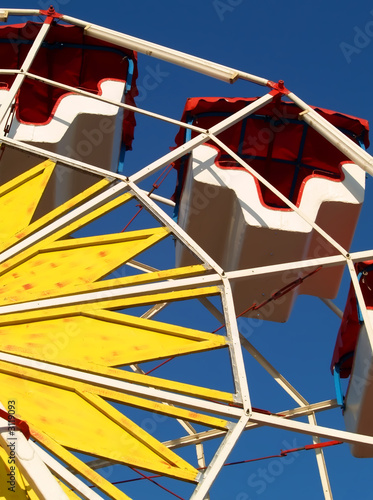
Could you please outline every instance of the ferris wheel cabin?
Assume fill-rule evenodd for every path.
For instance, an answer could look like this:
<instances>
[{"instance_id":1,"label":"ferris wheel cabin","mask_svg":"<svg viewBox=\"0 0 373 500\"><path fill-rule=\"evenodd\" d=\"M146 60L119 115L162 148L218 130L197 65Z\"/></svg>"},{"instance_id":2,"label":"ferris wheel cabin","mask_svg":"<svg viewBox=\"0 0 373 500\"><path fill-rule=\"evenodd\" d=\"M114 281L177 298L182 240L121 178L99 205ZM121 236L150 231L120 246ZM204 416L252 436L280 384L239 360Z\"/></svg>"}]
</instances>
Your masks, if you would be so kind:
<instances>
[{"instance_id":1,"label":"ferris wheel cabin","mask_svg":"<svg viewBox=\"0 0 373 500\"><path fill-rule=\"evenodd\" d=\"M8 137L79 161L115 172L122 167L125 151L131 148L135 124L134 113L109 103L122 102L133 106L136 93L137 61L134 52L88 36L80 26L53 23L29 65L27 58L31 56L31 48L43 25L34 21L22 24L0 26L1 67L9 72L0 76L0 104L6 104L10 96L12 85L21 72L26 77L15 97L15 102L9 110L3 122ZM57 167L48 191L48 208L58 205L89 186L95 181L90 174L76 170ZM2 154L0 176L2 183L33 166L34 158L7 147ZM101 100L93 99L90 95L100 96Z\"/></svg>"},{"instance_id":2,"label":"ferris wheel cabin","mask_svg":"<svg viewBox=\"0 0 373 500\"><path fill-rule=\"evenodd\" d=\"M210 141L194 149L192 153L177 162L178 184L175 194L178 222L225 270L252 268L321 257L335 254L336 249L316 231L286 203L285 197L347 250L350 246L364 196L365 172L303 121L301 111L295 104L274 98L272 102L218 135L222 144ZM246 316L281 322L288 319L297 294L307 294L325 298L334 298L338 291L343 271L342 265L315 272L312 276L295 272L269 274L236 282L233 288L237 315L255 304L259 304L285 289L290 290L267 308L250 310ZM207 130L222 120L257 100L238 98L192 98L187 101L182 120ZM319 108L314 108L319 114L358 144L368 147L368 123L364 120ZM176 265L192 264L194 258L182 245L176 244ZM176 138L177 146L194 137L195 133L181 129ZM299 286L293 287L293 282L305 279ZM336 224L335 220L344 220L343 224ZM269 188L267 181L278 191Z\"/></svg>"},{"instance_id":3,"label":"ferris wheel cabin","mask_svg":"<svg viewBox=\"0 0 373 500\"><path fill-rule=\"evenodd\" d=\"M373 261L359 263L355 265L361 291L365 302L368 322L364 322L362 310L357 299L355 288L351 283L343 316L336 343L331 366L335 379L338 400L344 410L345 425L348 431L360 434L373 435L373 422L372 418L373 406L373 349L370 332L373 326ZM357 443L351 446L351 453L358 458L364 458L373 457L372 447ZM344 399L341 388L341 378L349 380L346 396Z\"/></svg>"}]
</instances>

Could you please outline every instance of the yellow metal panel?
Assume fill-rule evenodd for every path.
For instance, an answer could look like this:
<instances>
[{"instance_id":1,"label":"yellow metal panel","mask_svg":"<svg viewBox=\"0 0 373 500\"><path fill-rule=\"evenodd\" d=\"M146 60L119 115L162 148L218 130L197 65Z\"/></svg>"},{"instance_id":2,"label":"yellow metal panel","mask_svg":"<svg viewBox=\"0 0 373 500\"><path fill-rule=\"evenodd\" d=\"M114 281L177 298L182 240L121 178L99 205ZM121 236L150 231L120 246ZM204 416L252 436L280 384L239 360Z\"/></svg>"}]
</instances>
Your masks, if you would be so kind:
<instances>
[{"instance_id":1,"label":"yellow metal panel","mask_svg":"<svg viewBox=\"0 0 373 500\"><path fill-rule=\"evenodd\" d=\"M18 242L19 240L28 236L34 232L43 228L47 225L83 203L96 194L97 194L110 184L110 180L103 179L98 182L84 191L40 218L24 229L15 233L15 236L6 241L6 245L0 244L0 251L2 251L6 248Z\"/></svg>"},{"instance_id":2,"label":"yellow metal panel","mask_svg":"<svg viewBox=\"0 0 373 500\"><path fill-rule=\"evenodd\" d=\"M77 219L44 239L37 242L31 247L16 255L4 263L0 264L0 275L18 265L44 249L51 243L61 238L68 236L84 226L117 207L124 204L131 199L134 195L127 193L118 197L86 215ZM88 198L91 191L87 189L82 195L77 197L78 201L83 201L83 195ZM70 204L70 200L57 210L67 211ZM34 226L32 223L29 228L29 232L33 231ZM39 229L40 221L36 221L36 229ZM53 211L48 215L52 218L55 212ZM22 204L22 198L19 196L19 203ZM16 237L22 237L19 233Z\"/></svg>"},{"instance_id":3,"label":"yellow metal panel","mask_svg":"<svg viewBox=\"0 0 373 500\"><path fill-rule=\"evenodd\" d=\"M153 437L98 396L88 392L78 393L99 410L111 420L119 425L130 435L135 438L138 443L136 450L137 458L139 461L138 467L146 468L149 470L160 470L159 459L164 464L164 475L176 476L180 479L191 481L195 481L199 472L187 462L178 456ZM178 468L177 472L172 471L170 475L171 468ZM149 467L145 467L146 462L150 460Z\"/></svg>"},{"instance_id":4,"label":"yellow metal panel","mask_svg":"<svg viewBox=\"0 0 373 500\"><path fill-rule=\"evenodd\" d=\"M158 413L172 417L179 418L206 426L226 430L227 428L227 421L222 419L205 415L192 411L149 400L108 389L52 374L43 373L33 369L23 367L0 361L0 371L24 379L32 380L61 388L96 394L107 400L121 403L138 408Z\"/></svg>"},{"instance_id":5,"label":"yellow metal panel","mask_svg":"<svg viewBox=\"0 0 373 500\"><path fill-rule=\"evenodd\" d=\"M75 284L90 283L99 279L108 274L125 262L166 237L170 232L165 228L153 228L155 229L97 237L79 238L53 244L38 254L7 272L1 277L0 303L4 304L21 302L29 300L75 292Z\"/></svg>"},{"instance_id":6,"label":"yellow metal panel","mask_svg":"<svg viewBox=\"0 0 373 500\"><path fill-rule=\"evenodd\" d=\"M183 394L212 401L233 402L234 399L233 394L213 389L172 381L143 374L110 368L106 368L99 366L95 366L93 373L110 376L124 381L133 382L141 385L153 387L166 390L172 392Z\"/></svg>"},{"instance_id":7,"label":"yellow metal panel","mask_svg":"<svg viewBox=\"0 0 373 500\"><path fill-rule=\"evenodd\" d=\"M0 220L0 242L4 242L17 232L22 230L30 223L45 187L49 179L55 164L48 160L46 161L6 184L0 188L0 213L2 214Z\"/></svg>"},{"instance_id":8,"label":"yellow metal panel","mask_svg":"<svg viewBox=\"0 0 373 500\"><path fill-rule=\"evenodd\" d=\"M27 499L30 500L40 500L40 498L37 493L33 490L26 477L22 475L22 479L24 484L25 491L27 492ZM12 497L8 498L8 500L12 500Z\"/></svg>"},{"instance_id":9,"label":"yellow metal panel","mask_svg":"<svg viewBox=\"0 0 373 500\"><path fill-rule=\"evenodd\" d=\"M108 311L100 311L90 317L83 315L49 319L42 319L38 321L5 324L6 318L0 318L0 343L2 351L21 355L45 361L50 361L78 367L83 363L89 362L109 366L125 365L218 348L226 346L226 339L222 336L167 324L148 319L134 318L130 316Z\"/></svg>"},{"instance_id":10,"label":"yellow metal panel","mask_svg":"<svg viewBox=\"0 0 373 500\"><path fill-rule=\"evenodd\" d=\"M102 400L101 405L97 401L97 395L94 406L85 394L85 400L78 394L71 391L28 380L26 381L10 375L0 374L0 400L6 400L13 399L17 401L17 414L29 424L31 430L42 430L62 446L87 454L114 460L121 463L177 478L192 481L196 478L197 472L191 465L187 470L185 463L181 469L179 459L174 453L169 451L159 442L156 452L153 438L141 429L124 417L118 422L113 408L112 413L107 409L110 405ZM170 459L170 452L175 459ZM164 452L160 453L163 448Z\"/></svg>"},{"instance_id":11,"label":"yellow metal panel","mask_svg":"<svg viewBox=\"0 0 373 500\"><path fill-rule=\"evenodd\" d=\"M118 366L224 347L227 340L222 336L115 313L115 309L202 297L220 293L219 287L204 287L194 289L115 299L2 316L0 324L0 349L6 351L146 386L225 403L233 401L233 395L222 391L172 381L113 368ZM95 456L112 459L118 462L182 480L195 481L198 473L195 469L111 406L108 400L226 430L228 421L118 392L8 363L0 363L0 397L17 399L17 413L30 424L33 436L65 462L115 500L129 498L67 451L64 447ZM157 272L97 282L116 268L168 235L169 231L163 228L90 238L64 239L82 227L131 199L132 195L128 193L116 198L69 224L0 265L2 304L20 302L92 290L101 290L196 275L206 272L203 266ZM44 227L107 186L108 181L102 181L32 224L20 215L14 225L7 225L8 246ZM35 180L42 175L35 169L0 189L0 207L21 206L26 200L30 214L35 209L44 187ZM32 201L34 191L38 191L38 200ZM43 173L46 167L38 166ZM28 182L28 191L23 187Z\"/></svg>"},{"instance_id":12,"label":"yellow metal panel","mask_svg":"<svg viewBox=\"0 0 373 500\"><path fill-rule=\"evenodd\" d=\"M162 270L153 272L134 275L119 278L107 279L103 281L81 284L83 285L77 284L74 289L74 293L83 293L89 291L99 291L112 290L116 288L151 283L159 281L197 276L206 273L206 269L201 265L192 265L194 266L189 266L172 269Z\"/></svg>"},{"instance_id":13,"label":"yellow metal panel","mask_svg":"<svg viewBox=\"0 0 373 500\"><path fill-rule=\"evenodd\" d=\"M47 449L59 458L65 463L69 465L79 473L83 477L96 486L104 493L114 500L132 500L128 496L113 485L89 467L49 436L43 432L38 430L33 430L32 434L35 439Z\"/></svg>"},{"instance_id":14,"label":"yellow metal panel","mask_svg":"<svg viewBox=\"0 0 373 500\"><path fill-rule=\"evenodd\" d=\"M198 288L193 289L179 290L171 292L166 292L140 295L132 297L127 297L109 300L107 299L94 303L81 306L82 310L86 311L97 308L114 309L123 309L129 307L135 307L145 305L157 304L167 302L186 300L215 295L219 295L220 291L219 287L214 286L210 287Z\"/></svg>"}]
</instances>

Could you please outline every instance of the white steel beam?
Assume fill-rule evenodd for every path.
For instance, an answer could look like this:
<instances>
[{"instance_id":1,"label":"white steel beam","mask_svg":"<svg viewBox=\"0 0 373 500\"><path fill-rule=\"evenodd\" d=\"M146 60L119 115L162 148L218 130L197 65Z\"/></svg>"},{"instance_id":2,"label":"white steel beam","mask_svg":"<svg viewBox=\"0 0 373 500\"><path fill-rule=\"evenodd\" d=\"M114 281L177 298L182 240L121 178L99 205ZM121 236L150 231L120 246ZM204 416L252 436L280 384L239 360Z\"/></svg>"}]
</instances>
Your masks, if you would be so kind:
<instances>
[{"instance_id":1,"label":"white steel beam","mask_svg":"<svg viewBox=\"0 0 373 500\"><path fill-rule=\"evenodd\" d=\"M203 442L214 439L224 437L226 432L219 429L213 429L201 432L193 436L186 436L163 442L164 445L171 449L174 449L186 446L193 445L197 442ZM323 402L311 404L307 406L295 408L290 410L285 410L278 413L282 416L286 418L296 418L309 415L313 412L318 412L338 408L340 408L336 400L328 400ZM245 428L245 431L254 429L259 427L259 424L252 422L249 420ZM102 466L109 465L107 464Z\"/></svg>"},{"instance_id":2,"label":"white steel beam","mask_svg":"<svg viewBox=\"0 0 373 500\"><path fill-rule=\"evenodd\" d=\"M320 300L330 309L341 319L343 318L343 311L340 310L332 300L320 297Z\"/></svg>"},{"instance_id":3,"label":"white steel beam","mask_svg":"<svg viewBox=\"0 0 373 500\"><path fill-rule=\"evenodd\" d=\"M299 117L318 132L344 154L364 170L371 175L373 175L373 158L363 149L335 127L292 92L291 92L286 96L304 111Z\"/></svg>"},{"instance_id":4,"label":"white steel beam","mask_svg":"<svg viewBox=\"0 0 373 500\"><path fill-rule=\"evenodd\" d=\"M206 442L213 439L222 438L227 434L227 432L219 429L212 429L207 431L203 431L198 433L186 435L182 437L163 442L163 444L170 449L174 449ZM298 418L303 416L307 416L314 412L318 412L338 408L339 406L336 400L328 400L322 402L311 404L306 407L299 407L289 410L280 411L279 414L289 418ZM97 459L85 464L94 470L110 466L118 462L106 459ZM246 423L245 431L259 427L259 425L249 421Z\"/></svg>"},{"instance_id":5,"label":"white steel beam","mask_svg":"<svg viewBox=\"0 0 373 500\"><path fill-rule=\"evenodd\" d=\"M202 144L211 137L211 133L217 135L240 121L254 113L273 100L273 96L269 93L268 93L230 116L222 120L211 128L208 133L200 135L180 146L173 151L147 166L130 177L130 181L137 183L143 180L154 172L174 161L193 149L195 147ZM185 146L189 145L194 141L193 146L189 148L185 153L179 154L176 157L172 156Z\"/></svg>"},{"instance_id":6,"label":"white steel beam","mask_svg":"<svg viewBox=\"0 0 373 500\"><path fill-rule=\"evenodd\" d=\"M206 471L203 473L198 485L189 500L204 500L210 488L237 442L240 436L244 430L249 419L249 415L243 415L236 424L232 424L224 439Z\"/></svg>"},{"instance_id":7,"label":"white steel beam","mask_svg":"<svg viewBox=\"0 0 373 500\"><path fill-rule=\"evenodd\" d=\"M31 79L43 82L54 87L65 90L70 93L72 93L90 98L128 110L137 113L169 123L185 129L190 129L200 133L206 132L205 130L194 125L185 123L178 120L167 117L167 116L156 113L134 106L121 102L106 98L102 96L88 92L69 85L63 84L47 78L28 72L24 72L24 75ZM10 72L16 72L16 70L7 70Z\"/></svg>"},{"instance_id":8,"label":"white steel beam","mask_svg":"<svg viewBox=\"0 0 373 500\"><path fill-rule=\"evenodd\" d=\"M373 445L373 437L325 427L286 419L278 416L267 415L253 411L250 421L255 422L262 425L266 425L272 427L314 436L322 437L328 439L341 441L354 444L355 443Z\"/></svg>"},{"instance_id":9,"label":"white steel beam","mask_svg":"<svg viewBox=\"0 0 373 500\"><path fill-rule=\"evenodd\" d=\"M1 9L0 11L4 17L5 13L9 16L39 16L40 14L40 10L32 9Z\"/></svg>"},{"instance_id":10,"label":"white steel beam","mask_svg":"<svg viewBox=\"0 0 373 500\"><path fill-rule=\"evenodd\" d=\"M56 476L75 491L85 500L102 500L102 497L99 495L91 488L85 484L77 477L59 462L40 447L40 446L33 442L30 442L30 445L41 458L47 466L54 474Z\"/></svg>"},{"instance_id":11,"label":"white steel beam","mask_svg":"<svg viewBox=\"0 0 373 500\"><path fill-rule=\"evenodd\" d=\"M110 299L135 296L160 292L164 292L180 290L191 288L209 286L216 286L222 284L222 277L217 273L196 277L177 279L169 281L122 287L94 292L88 292L72 295L48 299L41 299L17 304L13 304L0 306L0 314L5 314L13 312L27 311L35 309L100 301ZM322 265L325 267L342 263L346 260L343 256L334 256L291 263L281 264L230 272L226 273L226 277L230 280L235 279L241 279L254 276L285 271L288 269L297 269L308 268L309 266ZM358 261L365 260L369 258L373 258L373 251L367 252L358 252L355 254L351 254L351 259ZM6 259L1 257L9 251L1 253L0 262ZM42 237L37 233L39 239Z\"/></svg>"},{"instance_id":12,"label":"white steel beam","mask_svg":"<svg viewBox=\"0 0 373 500\"><path fill-rule=\"evenodd\" d=\"M63 15L62 19L67 22L84 28L86 34L95 38L109 42L119 46L134 50L144 54L212 77L229 83L233 83L240 77L257 84L265 86L270 82L266 79L219 64L185 53L131 36L68 16Z\"/></svg>"},{"instance_id":13,"label":"white steel beam","mask_svg":"<svg viewBox=\"0 0 373 500\"><path fill-rule=\"evenodd\" d=\"M206 75L229 83L233 83L238 79L242 79L263 86L269 85L270 80L248 73L244 71L232 68L198 57L144 40L112 30L69 16L63 14L62 18L65 22L82 27L88 35L101 40L108 41L124 48L131 49L144 54ZM0 20L6 21L8 16L38 16L42 14L42 11L33 9L0 9Z\"/></svg>"},{"instance_id":14,"label":"white steel beam","mask_svg":"<svg viewBox=\"0 0 373 500\"><path fill-rule=\"evenodd\" d=\"M18 92L22 84L26 77L25 72L27 72L30 68L44 39L48 32L50 27L50 23L44 23L41 27L21 67L20 71L17 75L14 81L1 106L0 111L0 122L1 130L3 130L4 119L6 118L6 115Z\"/></svg>"},{"instance_id":15,"label":"white steel beam","mask_svg":"<svg viewBox=\"0 0 373 500\"><path fill-rule=\"evenodd\" d=\"M16 75L21 73L23 72L19 69L0 69L0 74L11 75Z\"/></svg>"},{"instance_id":16,"label":"white steel beam","mask_svg":"<svg viewBox=\"0 0 373 500\"><path fill-rule=\"evenodd\" d=\"M233 299L231 286L229 281L227 278L223 278L223 283L221 295L227 334L229 341L229 350L237 397L237 401L242 402L244 410L248 416L252 410L251 405L245 367L242 352Z\"/></svg>"},{"instance_id":17,"label":"white steel beam","mask_svg":"<svg viewBox=\"0 0 373 500\"><path fill-rule=\"evenodd\" d=\"M151 199L147 196L144 196L143 190L139 189L134 182L129 180L128 185L133 193L143 206L149 210L152 215L156 218L174 234L180 242L184 244L193 254L201 260L203 264L214 270L220 275L223 273L223 270L184 230Z\"/></svg>"},{"instance_id":18,"label":"white steel beam","mask_svg":"<svg viewBox=\"0 0 373 500\"><path fill-rule=\"evenodd\" d=\"M91 165L87 163L64 156L33 145L22 142L3 135L0 129L0 143L5 144L28 153L63 164L67 166L106 178L127 182L128 178L126 176ZM130 178L132 181L139 182L164 167L175 161L189 152L196 147L204 143L210 137L205 133L199 135L165 155L141 170L141 178L136 174Z\"/></svg>"},{"instance_id":19,"label":"white steel beam","mask_svg":"<svg viewBox=\"0 0 373 500\"><path fill-rule=\"evenodd\" d=\"M26 358L16 355L0 352L0 360L9 363L52 374L114 390L151 399L152 400L174 404L200 411L216 414L229 418L239 419L244 412L242 408L214 402L191 396L185 396L181 394L172 393L165 390L150 387L132 382L128 382L108 376L99 375L57 365ZM151 383L151 377L149 377L149 383Z\"/></svg>"},{"instance_id":20,"label":"white steel beam","mask_svg":"<svg viewBox=\"0 0 373 500\"><path fill-rule=\"evenodd\" d=\"M38 499L43 500L68 500L67 496L40 457L31 446L31 444L25 437L22 432L18 430L12 431L12 435L9 434L8 427L8 421L0 416L0 445L6 452L11 450L15 452L15 461L20 471L25 477L36 494ZM1 403L1 408L5 409Z\"/></svg>"},{"instance_id":21,"label":"white steel beam","mask_svg":"<svg viewBox=\"0 0 373 500\"><path fill-rule=\"evenodd\" d=\"M333 500L333 497L326 464L324 452L322 448L315 448L315 454L318 468L322 487L325 500ZM317 424L315 413L311 413L308 417L309 424L316 426ZM318 444L321 442L319 436L312 436L313 444Z\"/></svg>"}]
</instances>

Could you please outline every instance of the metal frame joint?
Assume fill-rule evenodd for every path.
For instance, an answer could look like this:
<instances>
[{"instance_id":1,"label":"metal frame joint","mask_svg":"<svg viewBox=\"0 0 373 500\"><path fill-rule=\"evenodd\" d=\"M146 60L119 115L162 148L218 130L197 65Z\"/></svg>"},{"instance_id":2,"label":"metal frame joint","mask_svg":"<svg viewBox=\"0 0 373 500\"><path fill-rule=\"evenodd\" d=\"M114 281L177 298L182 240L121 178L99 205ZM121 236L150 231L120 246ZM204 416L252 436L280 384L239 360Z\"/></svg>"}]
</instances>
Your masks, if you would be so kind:
<instances>
[{"instance_id":1,"label":"metal frame joint","mask_svg":"<svg viewBox=\"0 0 373 500\"><path fill-rule=\"evenodd\" d=\"M52 19L60 19L64 16L61 14L56 12L52 4L49 8L48 10L40 10L40 14L46 16L47 18L45 21L45 22L50 23L54 20Z\"/></svg>"},{"instance_id":2,"label":"metal frame joint","mask_svg":"<svg viewBox=\"0 0 373 500\"><path fill-rule=\"evenodd\" d=\"M287 95L291 92L285 87L283 80L279 80L277 83L270 81L267 82L267 86L271 88L272 90L269 95L277 96L278 94L283 95Z\"/></svg>"}]
</instances>

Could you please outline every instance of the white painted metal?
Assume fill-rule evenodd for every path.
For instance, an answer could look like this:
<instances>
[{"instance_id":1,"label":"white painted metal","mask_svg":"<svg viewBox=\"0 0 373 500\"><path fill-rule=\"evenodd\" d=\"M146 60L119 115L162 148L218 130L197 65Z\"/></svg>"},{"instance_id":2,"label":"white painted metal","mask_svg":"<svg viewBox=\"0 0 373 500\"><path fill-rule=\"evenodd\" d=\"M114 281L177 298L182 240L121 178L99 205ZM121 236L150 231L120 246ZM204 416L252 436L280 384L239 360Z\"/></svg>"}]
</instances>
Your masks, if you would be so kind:
<instances>
[{"instance_id":1,"label":"white painted metal","mask_svg":"<svg viewBox=\"0 0 373 500\"><path fill-rule=\"evenodd\" d=\"M40 457L50 470L53 471L54 475L60 479L69 486L76 492L85 500L102 500L102 497L96 493L93 489L89 487L56 460L49 454L43 450L40 446L35 443L31 441L30 445Z\"/></svg>"},{"instance_id":2,"label":"white painted metal","mask_svg":"<svg viewBox=\"0 0 373 500\"><path fill-rule=\"evenodd\" d=\"M35 301L30 301L19 304L13 304L0 306L0 314L5 314L13 312L28 311L46 307L50 307L111 299L122 297L128 297L159 292L165 292L205 286L212 286L221 285L222 281L222 277L218 274L210 274L208 275L189 278L176 279L168 282L154 283L116 288L107 291L89 292L63 297L48 299L42 299ZM343 256L335 256L294 263L292 267L290 264L283 264L226 273L226 277L230 280L239 279L249 276L254 276L269 273L274 273L288 269L299 269L308 267L310 263L322 265L334 265L345 260ZM37 241L42 237L38 232L38 237ZM361 254L360 252L358 258L361 259ZM8 252L3 252L2 256Z\"/></svg>"},{"instance_id":3,"label":"white painted metal","mask_svg":"<svg viewBox=\"0 0 373 500\"><path fill-rule=\"evenodd\" d=\"M343 318L343 311L342 311L329 299L321 298L319 299L323 302L341 319Z\"/></svg>"},{"instance_id":4,"label":"white painted metal","mask_svg":"<svg viewBox=\"0 0 373 500\"><path fill-rule=\"evenodd\" d=\"M255 347L240 333L240 340L241 344L259 363L290 396L300 405L309 405L305 398L281 375ZM199 300L214 316L217 319L224 325L224 316L207 298L200 298Z\"/></svg>"},{"instance_id":5,"label":"white painted metal","mask_svg":"<svg viewBox=\"0 0 373 500\"><path fill-rule=\"evenodd\" d=\"M22 73L23 72L19 69L0 69L0 74L4 74L15 75Z\"/></svg>"},{"instance_id":6,"label":"white painted metal","mask_svg":"<svg viewBox=\"0 0 373 500\"><path fill-rule=\"evenodd\" d=\"M227 336L230 342L230 352L232 369L237 393L236 396L238 402L242 402L244 411L247 415L251 414L252 409L250 400L248 384L245 371L245 367L242 352L236 318L231 286L229 280L223 277L222 283L222 291L221 296L226 326Z\"/></svg>"},{"instance_id":7,"label":"white painted metal","mask_svg":"<svg viewBox=\"0 0 373 500\"><path fill-rule=\"evenodd\" d=\"M229 83L233 83L240 75L239 71L195 56L172 49L112 30L99 26L68 16L63 16L62 19L69 23L83 27L87 35L127 48L131 49L155 58L210 76ZM242 72L241 75L247 80L260 85L267 85L269 80Z\"/></svg>"},{"instance_id":8,"label":"white painted metal","mask_svg":"<svg viewBox=\"0 0 373 500\"><path fill-rule=\"evenodd\" d=\"M240 340L242 345L261 365L288 394L302 407L309 407L309 403L264 357L244 336L240 334ZM325 499L326 500L332 500L332 495L331 490L324 454L322 449L315 449L315 452ZM206 306L210 312L222 322L224 322L224 317L207 298L201 298L200 302ZM310 423L316 426L316 417L313 411L308 417ZM320 442L319 438L313 435L313 442L316 443Z\"/></svg>"},{"instance_id":9,"label":"white painted metal","mask_svg":"<svg viewBox=\"0 0 373 500\"><path fill-rule=\"evenodd\" d=\"M320 133L324 137L338 149L342 152L355 163L368 173L373 176L373 157L356 144L344 134L326 120L293 93L289 93L288 97L298 106L305 111L298 116Z\"/></svg>"},{"instance_id":10,"label":"white painted metal","mask_svg":"<svg viewBox=\"0 0 373 500\"><path fill-rule=\"evenodd\" d=\"M38 10L34 9L1 9L2 16L5 17L5 13L8 16L39 16L41 12L38 8Z\"/></svg>"},{"instance_id":11,"label":"white painted metal","mask_svg":"<svg viewBox=\"0 0 373 500\"><path fill-rule=\"evenodd\" d=\"M274 97L267 93L266 95L233 114L212 127L206 134L202 134L180 146L170 153L162 157L131 176L130 181L137 183L143 180L156 171L186 154L196 147L204 143L209 138L215 138L211 135L213 134L217 135L232 126L236 123L249 116L268 103L271 102Z\"/></svg>"},{"instance_id":12,"label":"white painted metal","mask_svg":"<svg viewBox=\"0 0 373 500\"><path fill-rule=\"evenodd\" d=\"M315 451L316 459L319 471L319 473L325 500L333 500L333 497L326 464L324 453L322 448L316 448ZM316 418L315 413L311 413L308 417L308 420L311 425L317 425L317 421ZM319 436L312 436L313 444L318 444L321 442Z\"/></svg>"},{"instance_id":13,"label":"white painted metal","mask_svg":"<svg viewBox=\"0 0 373 500\"><path fill-rule=\"evenodd\" d=\"M173 234L177 237L180 242L187 246L192 253L201 260L203 264L212 269L220 275L224 272L222 269L184 230L168 215L155 203L147 196L144 196L143 191L137 187L133 181L129 180L128 185L139 201L145 207L164 225L170 229Z\"/></svg>"},{"instance_id":14,"label":"white painted metal","mask_svg":"<svg viewBox=\"0 0 373 500\"><path fill-rule=\"evenodd\" d=\"M105 103L137 113L172 124L201 133L205 132L205 130L199 127L185 123L175 119L170 118L162 114L156 113L112 99L110 99L102 95L94 94L75 87L57 82L37 75L29 72L24 72L25 76L35 80L40 81L54 87L66 90L67 92L71 92L77 95L84 96ZM17 73L17 70L9 70L8 73Z\"/></svg>"},{"instance_id":15,"label":"white painted metal","mask_svg":"<svg viewBox=\"0 0 373 500\"><path fill-rule=\"evenodd\" d=\"M336 256L324 257L319 258L273 265L227 272L226 275L229 280L237 280L252 276L258 276L263 274L281 272L288 270L303 269L310 271L321 266L326 267L338 265L346 263L346 257L342 255L334 255ZM360 262L366 260L373 259L373 250L366 251L349 253L349 258L354 262Z\"/></svg>"},{"instance_id":16,"label":"white painted metal","mask_svg":"<svg viewBox=\"0 0 373 500\"><path fill-rule=\"evenodd\" d=\"M197 442L204 442L213 439L224 437L227 431L213 429L207 431L201 432L194 436L183 436L183 437L167 441L163 443L166 446L171 449L188 446ZM307 416L313 412L318 412L338 408L337 400L329 400L327 401L313 404L306 407L300 407L290 410L284 410L280 412L281 415L290 418L295 418L305 416ZM245 431L255 429L260 425L249 420L245 428Z\"/></svg>"},{"instance_id":17,"label":"white painted metal","mask_svg":"<svg viewBox=\"0 0 373 500\"><path fill-rule=\"evenodd\" d=\"M169 199L158 195L154 193L146 193L144 190L144 195L150 196L150 198L154 200L169 206L173 207L175 206L175 202Z\"/></svg>"},{"instance_id":18,"label":"white painted metal","mask_svg":"<svg viewBox=\"0 0 373 500\"><path fill-rule=\"evenodd\" d=\"M20 430L12 431L15 435L10 435L8 429L8 421L0 416L0 446L5 450L10 450L9 446L15 446L16 463L20 471L26 478L32 488L38 496L39 500L68 500L67 496L42 460L39 455L27 440ZM5 410L4 406L0 402L0 407Z\"/></svg>"},{"instance_id":19,"label":"white painted metal","mask_svg":"<svg viewBox=\"0 0 373 500\"><path fill-rule=\"evenodd\" d=\"M22 84L26 77L25 73L29 70L33 62L42 43L50 28L50 23L44 23L41 28L32 45L23 63L19 73L17 75L10 89L7 93L6 99L2 103L0 110L0 129L3 130L4 119L6 118L6 115L18 92Z\"/></svg>"},{"instance_id":20,"label":"white painted metal","mask_svg":"<svg viewBox=\"0 0 373 500\"><path fill-rule=\"evenodd\" d=\"M371 436L362 435L316 425L296 421L292 421L276 416L262 414L253 411L251 418L251 421L264 425L272 426L273 427L309 435L323 437L332 440L339 440L348 443L361 443L371 445L373 445L373 437Z\"/></svg>"},{"instance_id":21,"label":"white painted metal","mask_svg":"<svg viewBox=\"0 0 373 500\"><path fill-rule=\"evenodd\" d=\"M129 179L125 176L114 172L108 172L107 170L61 155L57 153L48 151L39 147L21 142L3 135L0 129L0 142L38 156L45 159L51 159L52 161L59 162L65 165L107 178L120 180L125 182ZM208 140L208 134L201 134L190 141L162 157L141 170L141 176L135 175L130 178L134 182L139 182L162 168L167 166L174 161L191 151L196 146Z\"/></svg>"},{"instance_id":22,"label":"white painted metal","mask_svg":"<svg viewBox=\"0 0 373 500\"><path fill-rule=\"evenodd\" d=\"M60 375L72 379L94 384L95 385L143 397L147 397L154 400L184 406L199 411L204 411L230 418L240 418L243 413L243 409L233 406L229 406L188 396L176 394L159 389L122 381L115 378L88 373L78 370L59 366L51 363L47 363L25 358L15 355L0 352L0 361L4 361L10 363L30 368L55 375Z\"/></svg>"},{"instance_id":23,"label":"white painted metal","mask_svg":"<svg viewBox=\"0 0 373 500\"><path fill-rule=\"evenodd\" d=\"M191 500L204 500L205 496L227 459L240 436L244 430L249 419L249 415L244 414L236 424L232 424L231 427L207 469L202 475L200 481L190 499Z\"/></svg>"}]
</instances>

